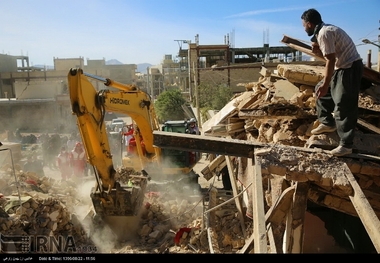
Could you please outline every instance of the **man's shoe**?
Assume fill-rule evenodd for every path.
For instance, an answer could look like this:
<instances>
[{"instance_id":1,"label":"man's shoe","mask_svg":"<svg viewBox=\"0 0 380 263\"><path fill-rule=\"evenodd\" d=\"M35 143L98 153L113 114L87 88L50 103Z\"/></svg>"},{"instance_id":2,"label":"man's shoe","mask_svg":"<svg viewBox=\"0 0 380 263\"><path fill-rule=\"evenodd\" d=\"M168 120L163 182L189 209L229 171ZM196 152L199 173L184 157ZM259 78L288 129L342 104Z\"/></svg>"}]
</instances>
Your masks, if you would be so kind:
<instances>
[{"instance_id":1,"label":"man's shoe","mask_svg":"<svg viewBox=\"0 0 380 263\"><path fill-rule=\"evenodd\" d=\"M347 155L352 153L352 149L351 148L347 148L342 146L339 146L334 149L330 151L331 154L335 156L342 156Z\"/></svg>"},{"instance_id":2,"label":"man's shoe","mask_svg":"<svg viewBox=\"0 0 380 263\"><path fill-rule=\"evenodd\" d=\"M311 129L311 134L316 135L322 134L324 133L328 133L336 131L336 126L329 126L321 123L318 127L312 130Z\"/></svg>"}]
</instances>

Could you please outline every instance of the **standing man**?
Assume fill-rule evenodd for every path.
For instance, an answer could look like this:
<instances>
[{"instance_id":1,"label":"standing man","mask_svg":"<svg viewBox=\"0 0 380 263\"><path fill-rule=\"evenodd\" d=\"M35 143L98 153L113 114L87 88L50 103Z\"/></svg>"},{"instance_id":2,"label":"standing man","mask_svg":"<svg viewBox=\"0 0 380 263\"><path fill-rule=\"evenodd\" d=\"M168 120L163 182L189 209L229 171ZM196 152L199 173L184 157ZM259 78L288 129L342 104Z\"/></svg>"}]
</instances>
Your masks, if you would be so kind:
<instances>
[{"instance_id":1,"label":"standing man","mask_svg":"<svg viewBox=\"0 0 380 263\"><path fill-rule=\"evenodd\" d=\"M61 147L61 151L59 154L57 158L57 161L58 167L61 173L61 177L63 181L67 181L66 180L71 178L72 171L70 165L70 156L68 152L66 151L66 147L64 146Z\"/></svg>"},{"instance_id":2,"label":"standing man","mask_svg":"<svg viewBox=\"0 0 380 263\"><path fill-rule=\"evenodd\" d=\"M187 133L192 134L194 134L199 135L200 133L195 118L191 118L188 123L188 128Z\"/></svg>"},{"instance_id":3,"label":"standing man","mask_svg":"<svg viewBox=\"0 0 380 263\"><path fill-rule=\"evenodd\" d=\"M74 149L71 151L70 156L70 162L75 178L80 178L84 177L85 173L86 163L86 155L83 146L80 142L76 142Z\"/></svg>"},{"instance_id":4,"label":"standing man","mask_svg":"<svg viewBox=\"0 0 380 263\"><path fill-rule=\"evenodd\" d=\"M309 9L304 12L301 17L303 25L308 36L312 36L312 51L316 54L322 56L326 59L324 78L316 85L315 90L317 98L316 104L319 126L310 132L315 135L337 131L340 138L339 146L332 150L330 153L336 156L343 156L352 153L353 142L358 114L358 103L359 93L363 69L363 63L354 43L345 31L338 27L330 24L325 24L322 20L320 13L314 9Z\"/></svg>"}]
</instances>

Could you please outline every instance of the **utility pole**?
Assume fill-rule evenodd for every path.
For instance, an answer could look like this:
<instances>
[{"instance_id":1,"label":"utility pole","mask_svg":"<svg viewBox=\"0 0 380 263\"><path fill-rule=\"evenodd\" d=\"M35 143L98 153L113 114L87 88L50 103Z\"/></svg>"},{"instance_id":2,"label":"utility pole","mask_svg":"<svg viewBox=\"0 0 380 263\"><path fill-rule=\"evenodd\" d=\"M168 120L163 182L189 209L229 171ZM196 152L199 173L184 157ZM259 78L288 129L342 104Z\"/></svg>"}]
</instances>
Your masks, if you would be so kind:
<instances>
[{"instance_id":1,"label":"utility pole","mask_svg":"<svg viewBox=\"0 0 380 263\"><path fill-rule=\"evenodd\" d=\"M192 84L191 77L191 58L190 60L191 54L190 50L191 40L186 40L183 42L188 44L188 79L189 97L190 102L192 102L192 87L191 82Z\"/></svg>"},{"instance_id":2,"label":"utility pole","mask_svg":"<svg viewBox=\"0 0 380 263\"><path fill-rule=\"evenodd\" d=\"M197 76L196 71L197 65L196 67L195 62L193 62L193 67L194 73L193 71L194 77L194 83L195 91L196 107L196 111L198 123L198 127L201 128L202 128L202 124L200 112L199 97L199 89L197 81Z\"/></svg>"},{"instance_id":3,"label":"utility pole","mask_svg":"<svg viewBox=\"0 0 380 263\"><path fill-rule=\"evenodd\" d=\"M380 61L380 45L373 42L367 39L363 39L362 42L366 44L371 44L378 47L378 56L377 71L379 71L380 73L379 59ZM380 42L380 35L378 36L379 40L379 44Z\"/></svg>"}]
</instances>

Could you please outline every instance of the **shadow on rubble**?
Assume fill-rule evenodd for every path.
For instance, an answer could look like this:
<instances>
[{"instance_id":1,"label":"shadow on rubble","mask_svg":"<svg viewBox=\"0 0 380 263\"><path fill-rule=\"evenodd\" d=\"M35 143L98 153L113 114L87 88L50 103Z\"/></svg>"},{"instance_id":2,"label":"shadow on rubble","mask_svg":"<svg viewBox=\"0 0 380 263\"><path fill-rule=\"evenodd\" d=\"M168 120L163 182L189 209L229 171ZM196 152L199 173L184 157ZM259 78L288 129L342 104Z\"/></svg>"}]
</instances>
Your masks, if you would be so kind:
<instances>
[{"instance_id":1,"label":"shadow on rubble","mask_svg":"<svg viewBox=\"0 0 380 263\"><path fill-rule=\"evenodd\" d=\"M335 241L336 245L343 249L348 253L377 253L375 248L369 236L360 219L360 218L353 216L331 209L311 203L308 206L308 211L312 214L316 216L324 222L324 226L327 232L327 234L333 237Z\"/></svg>"}]
</instances>

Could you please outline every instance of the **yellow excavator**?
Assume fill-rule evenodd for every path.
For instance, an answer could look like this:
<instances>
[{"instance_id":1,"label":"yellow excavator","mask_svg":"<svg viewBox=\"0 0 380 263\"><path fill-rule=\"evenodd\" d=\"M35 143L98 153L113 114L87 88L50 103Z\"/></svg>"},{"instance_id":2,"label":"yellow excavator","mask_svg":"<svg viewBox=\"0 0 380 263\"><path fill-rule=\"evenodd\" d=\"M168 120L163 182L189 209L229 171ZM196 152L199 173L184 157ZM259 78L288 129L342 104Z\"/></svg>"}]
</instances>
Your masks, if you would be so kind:
<instances>
[{"instance_id":1,"label":"yellow excavator","mask_svg":"<svg viewBox=\"0 0 380 263\"><path fill-rule=\"evenodd\" d=\"M163 149L153 146L153 131L185 132L187 128L186 120L167 122L160 125L156 116L153 103L149 95L134 85L123 84L109 79L83 72L82 68L71 68L68 74L68 81L72 112L77 118L77 124L87 156L87 162L93 166L96 182L90 194L96 214L103 216L136 216L140 210L150 178L158 180L168 176L185 176L191 182L197 182L199 176L192 170L200 158L199 153L188 151L180 151ZM133 120L135 145L134 153L122 157L122 169L115 169L110 144L105 121L105 115L110 112L123 114ZM97 90L92 83L101 81L107 88ZM127 172L120 174L124 167Z\"/></svg>"}]
</instances>

